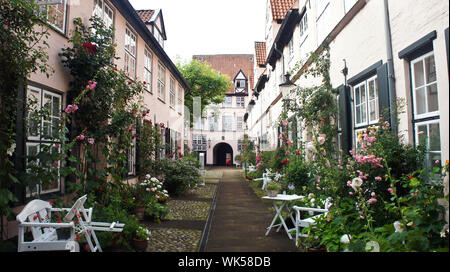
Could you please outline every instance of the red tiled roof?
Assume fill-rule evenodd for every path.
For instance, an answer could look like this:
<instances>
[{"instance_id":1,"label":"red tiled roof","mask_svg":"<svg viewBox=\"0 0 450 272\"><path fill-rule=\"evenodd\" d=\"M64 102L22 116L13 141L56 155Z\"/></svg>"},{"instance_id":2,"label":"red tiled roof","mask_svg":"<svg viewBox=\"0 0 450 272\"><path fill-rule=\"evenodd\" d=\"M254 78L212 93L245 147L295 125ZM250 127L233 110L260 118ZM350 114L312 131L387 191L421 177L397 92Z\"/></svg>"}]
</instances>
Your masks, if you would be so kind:
<instances>
[{"instance_id":1,"label":"red tiled roof","mask_svg":"<svg viewBox=\"0 0 450 272\"><path fill-rule=\"evenodd\" d=\"M249 92L252 90L254 82L253 68L254 64L254 56L250 54L224 54L222 55L194 55L193 58L201 62L206 62L210 64L211 68L221 73L229 76L232 81L241 69L249 81ZM233 85L227 93L234 93L234 85Z\"/></svg>"},{"instance_id":2,"label":"red tiled roof","mask_svg":"<svg viewBox=\"0 0 450 272\"><path fill-rule=\"evenodd\" d=\"M288 10L292 7L296 0L270 0L272 14L273 20L283 20Z\"/></svg>"},{"instance_id":3,"label":"red tiled roof","mask_svg":"<svg viewBox=\"0 0 450 272\"><path fill-rule=\"evenodd\" d=\"M265 65L266 61L266 43L264 42L255 42L255 53L256 63L258 66L263 65Z\"/></svg>"},{"instance_id":4,"label":"red tiled roof","mask_svg":"<svg viewBox=\"0 0 450 272\"><path fill-rule=\"evenodd\" d=\"M155 12L155 10L138 10L136 11L144 23L148 23L154 14Z\"/></svg>"}]
</instances>

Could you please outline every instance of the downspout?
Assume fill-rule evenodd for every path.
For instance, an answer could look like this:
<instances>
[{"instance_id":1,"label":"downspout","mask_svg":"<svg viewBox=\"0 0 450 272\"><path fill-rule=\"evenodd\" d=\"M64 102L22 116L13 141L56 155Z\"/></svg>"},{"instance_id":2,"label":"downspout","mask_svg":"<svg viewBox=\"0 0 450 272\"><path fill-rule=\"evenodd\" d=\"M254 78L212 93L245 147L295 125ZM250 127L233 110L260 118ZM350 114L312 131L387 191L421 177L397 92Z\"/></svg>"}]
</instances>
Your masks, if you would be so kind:
<instances>
[{"instance_id":1,"label":"downspout","mask_svg":"<svg viewBox=\"0 0 450 272\"><path fill-rule=\"evenodd\" d=\"M398 128L396 112L396 96L395 81L393 60L392 37L391 33L389 11L388 0L383 0L383 16L385 32L385 37L387 58L388 78L389 99L390 119L391 126L394 133L397 133Z\"/></svg>"},{"instance_id":2,"label":"downspout","mask_svg":"<svg viewBox=\"0 0 450 272\"><path fill-rule=\"evenodd\" d=\"M276 52L278 52L281 56L282 61L283 65L283 77L285 74L285 62L283 52L278 49L277 47L277 43L274 43L274 48Z\"/></svg>"}]
</instances>

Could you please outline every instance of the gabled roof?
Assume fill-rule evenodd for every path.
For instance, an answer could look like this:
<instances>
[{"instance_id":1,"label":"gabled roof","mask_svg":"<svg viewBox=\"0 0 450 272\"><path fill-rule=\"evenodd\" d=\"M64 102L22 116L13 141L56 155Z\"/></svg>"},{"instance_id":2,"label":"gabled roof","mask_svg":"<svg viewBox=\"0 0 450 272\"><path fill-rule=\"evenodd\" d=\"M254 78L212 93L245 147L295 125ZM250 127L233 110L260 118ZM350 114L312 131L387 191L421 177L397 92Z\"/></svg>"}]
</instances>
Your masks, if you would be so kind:
<instances>
[{"instance_id":1,"label":"gabled roof","mask_svg":"<svg viewBox=\"0 0 450 272\"><path fill-rule=\"evenodd\" d=\"M257 66L261 67L265 67L266 63L266 43L264 42L255 42L255 58Z\"/></svg>"},{"instance_id":2,"label":"gabled roof","mask_svg":"<svg viewBox=\"0 0 450 272\"><path fill-rule=\"evenodd\" d=\"M111 4L113 4L122 15L125 19L134 29L138 34L146 43L151 48L161 61L182 85L186 91L190 89L190 87L186 80L167 54L164 50L146 25L128 0L110 0Z\"/></svg>"},{"instance_id":3,"label":"gabled roof","mask_svg":"<svg viewBox=\"0 0 450 272\"><path fill-rule=\"evenodd\" d=\"M272 13L273 20L282 20L284 19L287 12L293 6L296 1L297 0L270 0L271 9Z\"/></svg>"},{"instance_id":4,"label":"gabled roof","mask_svg":"<svg viewBox=\"0 0 450 272\"><path fill-rule=\"evenodd\" d=\"M149 10L136 10L136 11L144 23L150 23L152 20L153 15L155 14L155 10L147 9Z\"/></svg>"},{"instance_id":5,"label":"gabled roof","mask_svg":"<svg viewBox=\"0 0 450 272\"><path fill-rule=\"evenodd\" d=\"M254 60L254 56L250 54L221 54L217 55L194 55L193 58L201 62L206 62L210 64L211 68L221 73L229 76L230 80L233 80L241 71L249 82L249 90L253 89L253 83L254 79L253 72ZM234 86L232 86L227 93L234 93Z\"/></svg>"},{"instance_id":6,"label":"gabled roof","mask_svg":"<svg viewBox=\"0 0 450 272\"><path fill-rule=\"evenodd\" d=\"M164 40L168 40L167 39L164 22L163 18L162 11L161 9L154 10L150 9L145 9L147 10L136 10L137 13L142 20L146 25L150 25L153 27L158 27L154 25L158 17L160 18L161 22L161 27L160 32L164 39Z\"/></svg>"}]
</instances>

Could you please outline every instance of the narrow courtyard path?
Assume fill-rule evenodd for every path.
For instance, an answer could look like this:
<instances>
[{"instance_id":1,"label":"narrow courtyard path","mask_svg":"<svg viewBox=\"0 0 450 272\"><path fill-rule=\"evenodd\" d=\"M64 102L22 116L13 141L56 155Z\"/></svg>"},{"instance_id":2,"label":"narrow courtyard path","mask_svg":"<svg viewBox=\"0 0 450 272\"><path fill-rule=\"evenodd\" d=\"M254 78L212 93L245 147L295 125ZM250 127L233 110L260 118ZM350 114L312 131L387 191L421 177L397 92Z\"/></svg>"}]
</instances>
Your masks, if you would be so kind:
<instances>
[{"instance_id":1,"label":"narrow courtyard path","mask_svg":"<svg viewBox=\"0 0 450 272\"><path fill-rule=\"evenodd\" d=\"M289 239L285 232L272 230L268 236L265 236L266 228L270 223L275 213L269 210L270 204L262 202L248 185L242 176L242 171L238 169L225 169L223 171L223 176L220 182L214 214L212 218L210 231L206 245L205 252L290 252L297 251L294 241Z\"/></svg>"}]
</instances>

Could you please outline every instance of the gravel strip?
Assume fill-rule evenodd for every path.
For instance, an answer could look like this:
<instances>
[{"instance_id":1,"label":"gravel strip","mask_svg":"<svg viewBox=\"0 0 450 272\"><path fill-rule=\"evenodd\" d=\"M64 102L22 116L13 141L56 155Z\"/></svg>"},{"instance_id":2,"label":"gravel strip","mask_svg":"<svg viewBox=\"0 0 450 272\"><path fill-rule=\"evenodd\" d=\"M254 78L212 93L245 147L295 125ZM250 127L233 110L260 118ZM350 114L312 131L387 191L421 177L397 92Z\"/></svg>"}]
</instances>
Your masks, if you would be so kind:
<instances>
[{"instance_id":1,"label":"gravel strip","mask_svg":"<svg viewBox=\"0 0 450 272\"><path fill-rule=\"evenodd\" d=\"M199 201L172 200L168 204L169 208L169 212L167 216L166 215L166 220L206 220L210 210L211 203Z\"/></svg>"},{"instance_id":2,"label":"gravel strip","mask_svg":"<svg viewBox=\"0 0 450 272\"><path fill-rule=\"evenodd\" d=\"M198 230L180 229L152 229L151 232L152 234L149 241L149 245L146 252L197 252L197 251L201 237L202 231Z\"/></svg>"}]
</instances>

